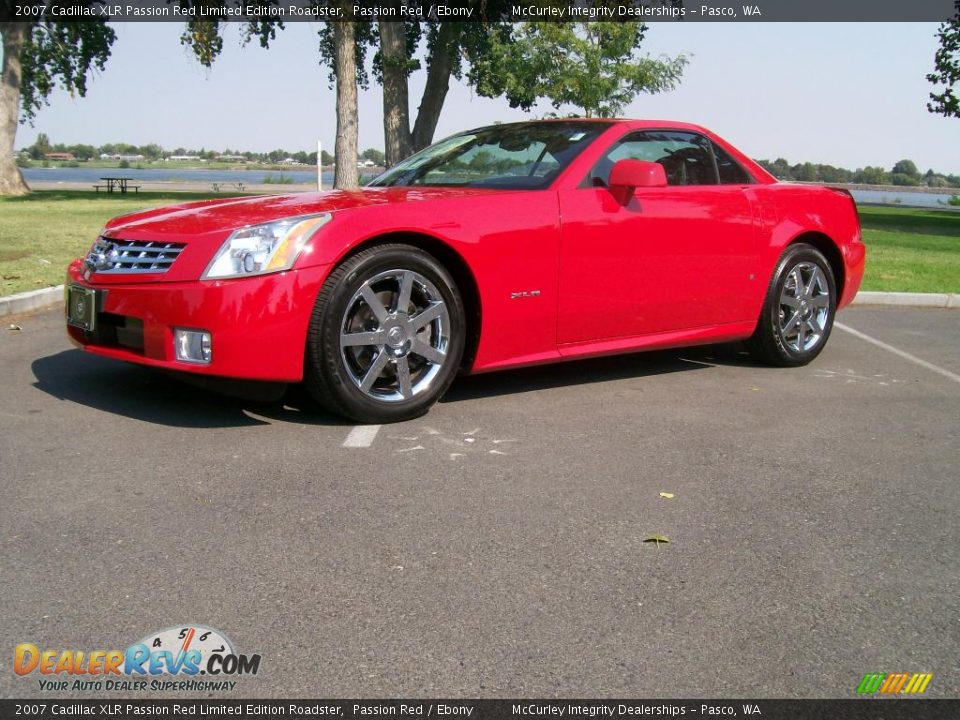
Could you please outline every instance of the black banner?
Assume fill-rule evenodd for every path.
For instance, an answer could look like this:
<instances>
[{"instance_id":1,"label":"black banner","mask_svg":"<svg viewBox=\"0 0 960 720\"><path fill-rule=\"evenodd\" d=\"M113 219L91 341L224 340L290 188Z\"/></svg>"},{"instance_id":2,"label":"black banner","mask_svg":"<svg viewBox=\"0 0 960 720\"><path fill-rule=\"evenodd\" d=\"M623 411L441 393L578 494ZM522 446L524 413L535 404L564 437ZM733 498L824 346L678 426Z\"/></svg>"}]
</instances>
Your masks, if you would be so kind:
<instances>
[{"instance_id":1,"label":"black banner","mask_svg":"<svg viewBox=\"0 0 960 720\"><path fill-rule=\"evenodd\" d=\"M960 699L942 700L903 699L809 700L460 700L415 699L407 700L135 700L54 700L43 698L31 700L0 700L0 716L5 720L16 718L87 718L93 720L125 718L178 718L190 720L196 718L253 717L335 718L353 720L394 718L398 720L481 720L509 718L519 720L615 720L651 718L760 718L767 720L954 720L960 716Z\"/></svg>"},{"instance_id":2,"label":"black banner","mask_svg":"<svg viewBox=\"0 0 960 720\"><path fill-rule=\"evenodd\" d=\"M271 21L280 22L357 20L362 21L456 21L467 22L512 21L733 22L881 22L944 21L956 13L954 0L802 0L588 0L210 0L202 2L193 0L0 0L0 20L9 22L64 21L183 22L200 20L224 22Z\"/></svg>"}]
</instances>

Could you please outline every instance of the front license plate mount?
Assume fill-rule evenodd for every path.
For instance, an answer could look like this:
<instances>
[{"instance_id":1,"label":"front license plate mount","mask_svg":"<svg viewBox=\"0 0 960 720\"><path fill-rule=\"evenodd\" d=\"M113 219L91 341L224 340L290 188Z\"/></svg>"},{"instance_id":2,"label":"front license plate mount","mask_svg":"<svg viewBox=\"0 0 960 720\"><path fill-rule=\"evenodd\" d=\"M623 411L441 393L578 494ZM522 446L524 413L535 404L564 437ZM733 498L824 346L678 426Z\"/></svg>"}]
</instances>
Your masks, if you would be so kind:
<instances>
[{"instance_id":1,"label":"front license plate mount","mask_svg":"<svg viewBox=\"0 0 960 720\"><path fill-rule=\"evenodd\" d=\"M66 312L68 324L91 333L95 328L98 305L98 291L78 285L71 285L68 287Z\"/></svg>"}]
</instances>

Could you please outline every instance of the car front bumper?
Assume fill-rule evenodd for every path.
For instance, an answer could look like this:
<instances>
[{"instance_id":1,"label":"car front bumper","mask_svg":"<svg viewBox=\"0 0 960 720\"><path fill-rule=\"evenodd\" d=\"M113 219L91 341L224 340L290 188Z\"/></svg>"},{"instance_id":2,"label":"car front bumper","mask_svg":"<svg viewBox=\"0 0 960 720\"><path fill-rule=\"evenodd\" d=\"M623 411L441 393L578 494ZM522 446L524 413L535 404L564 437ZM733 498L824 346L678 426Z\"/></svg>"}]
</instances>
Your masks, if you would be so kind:
<instances>
[{"instance_id":1,"label":"car front bumper","mask_svg":"<svg viewBox=\"0 0 960 720\"><path fill-rule=\"evenodd\" d=\"M224 377L281 382L297 382L302 380L307 333L314 302L328 271L328 266L319 266L242 279L181 282L147 282L101 285L84 280L82 260L76 260L68 268L66 284L97 290L96 322L92 332L67 324L68 335L77 346L88 352L102 356L177 371ZM207 331L211 334L212 354L210 362L205 364L178 360L174 348L175 328Z\"/></svg>"}]
</instances>

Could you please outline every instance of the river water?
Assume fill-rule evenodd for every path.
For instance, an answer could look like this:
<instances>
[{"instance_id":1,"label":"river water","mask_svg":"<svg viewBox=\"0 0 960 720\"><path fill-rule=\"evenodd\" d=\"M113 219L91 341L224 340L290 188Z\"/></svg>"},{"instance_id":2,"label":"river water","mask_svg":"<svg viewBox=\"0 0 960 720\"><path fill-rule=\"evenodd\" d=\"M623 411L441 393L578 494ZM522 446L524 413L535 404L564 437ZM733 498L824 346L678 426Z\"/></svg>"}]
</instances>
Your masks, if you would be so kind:
<instances>
[{"instance_id":1,"label":"river water","mask_svg":"<svg viewBox=\"0 0 960 720\"><path fill-rule=\"evenodd\" d=\"M266 170L262 169L232 170L180 169L175 167L168 169L145 169L77 168L59 167L55 168L25 168L21 170L28 183L88 183L92 186L105 176L122 176L145 182L176 183L243 183L247 185L275 183L278 192L283 192L283 183L276 183L279 178L288 179L293 184L312 184L316 182L316 170L312 168L304 170ZM940 208L948 207L947 202L949 195L940 193L904 191L892 188L888 190L852 190L852 194L858 203ZM324 188L332 187L333 177L332 171L324 171L323 176ZM366 177L373 177L367 173L360 172ZM955 192L960 196L960 188Z\"/></svg>"}]
</instances>

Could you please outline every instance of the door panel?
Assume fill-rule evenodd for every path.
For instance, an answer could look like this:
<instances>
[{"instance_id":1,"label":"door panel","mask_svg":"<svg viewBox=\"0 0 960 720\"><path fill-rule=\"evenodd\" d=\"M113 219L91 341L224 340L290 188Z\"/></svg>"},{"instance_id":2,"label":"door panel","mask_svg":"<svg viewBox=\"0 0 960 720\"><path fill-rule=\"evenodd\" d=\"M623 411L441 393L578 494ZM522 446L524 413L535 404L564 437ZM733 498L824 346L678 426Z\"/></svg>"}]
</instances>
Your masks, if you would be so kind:
<instances>
[{"instance_id":1,"label":"door panel","mask_svg":"<svg viewBox=\"0 0 960 720\"><path fill-rule=\"evenodd\" d=\"M755 268L757 249L750 203L740 185L687 186L638 189L628 203L622 206L608 189L599 187L568 190L560 192L561 219L560 284L558 342L572 343L693 328L747 320L753 304L750 300L756 289Z\"/></svg>"}]
</instances>

